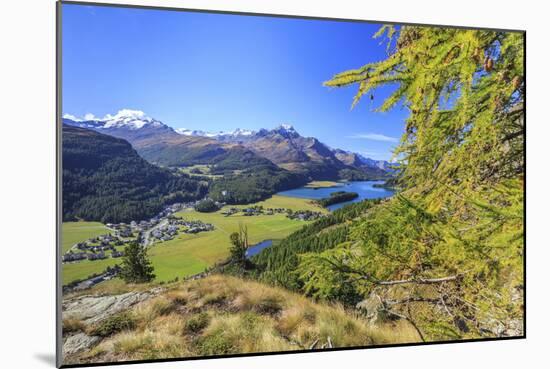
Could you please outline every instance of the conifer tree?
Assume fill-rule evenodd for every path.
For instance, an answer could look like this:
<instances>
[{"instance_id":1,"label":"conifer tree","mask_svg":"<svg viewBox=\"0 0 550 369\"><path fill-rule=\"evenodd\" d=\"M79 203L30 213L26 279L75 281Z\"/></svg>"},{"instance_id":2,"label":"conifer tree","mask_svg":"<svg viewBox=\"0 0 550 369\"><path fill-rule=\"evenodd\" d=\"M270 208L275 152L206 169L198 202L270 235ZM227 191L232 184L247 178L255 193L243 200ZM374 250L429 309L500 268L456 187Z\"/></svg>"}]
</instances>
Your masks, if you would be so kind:
<instances>
[{"instance_id":1,"label":"conifer tree","mask_svg":"<svg viewBox=\"0 0 550 369\"><path fill-rule=\"evenodd\" d=\"M237 265L242 268L244 268L246 263L246 252L249 246L248 241L248 234L247 227L239 223L239 232L235 232L230 235L230 240L232 245L230 249L231 260Z\"/></svg>"},{"instance_id":2,"label":"conifer tree","mask_svg":"<svg viewBox=\"0 0 550 369\"><path fill-rule=\"evenodd\" d=\"M123 259L121 267L120 277L127 283L144 283L152 281L155 278L154 269L147 255L147 248L141 245L141 233L136 240L131 242L128 246L125 247Z\"/></svg>"},{"instance_id":3,"label":"conifer tree","mask_svg":"<svg viewBox=\"0 0 550 369\"><path fill-rule=\"evenodd\" d=\"M404 133L394 155L401 165L397 180L402 190L398 195L368 211L352 228L348 241L321 253L309 253L301 257L300 270L305 292L318 297L331 296L340 288L342 277L366 298L375 297L382 301L382 309L387 315L408 320L425 340L521 334L523 313L523 273L524 111L524 37L523 33L410 26L383 26L375 36L387 38L388 58L336 75L324 85L332 87L359 85L353 103L354 107L365 95L376 101L377 87L391 86L394 92L378 107L377 111L387 111L399 104L410 111Z\"/></svg>"}]
</instances>

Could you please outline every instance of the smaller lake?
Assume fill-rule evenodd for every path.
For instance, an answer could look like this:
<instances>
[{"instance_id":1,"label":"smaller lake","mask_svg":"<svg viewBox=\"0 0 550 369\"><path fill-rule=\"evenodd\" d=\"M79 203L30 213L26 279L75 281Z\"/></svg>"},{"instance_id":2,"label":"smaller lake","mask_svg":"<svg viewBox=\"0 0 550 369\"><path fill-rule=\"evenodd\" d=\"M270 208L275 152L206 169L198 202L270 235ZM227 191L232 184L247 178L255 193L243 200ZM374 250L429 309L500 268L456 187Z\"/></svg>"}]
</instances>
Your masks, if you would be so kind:
<instances>
[{"instance_id":1,"label":"smaller lake","mask_svg":"<svg viewBox=\"0 0 550 369\"><path fill-rule=\"evenodd\" d=\"M382 184L386 181L355 181L344 183L338 186L325 188L309 188L303 187L277 193L278 195L316 200L329 197L331 193L338 191L355 192L359 195L356 199L349 201L331 205L326 208L333 211L351 203L359 202L366 199L386 198L393 195L394 191L389 189L373 187L376 184Z\"/></svg>"},{"instance_id":2,"label":"smaller lake","mask_svg":"<svg viewBox=\"0 0 550 369\"><path fill-rule=\"evenodd\" d=\"M265 240L261 242L251 246L247 249L246 254L245 253L246 258L249 258L259 253L264 249L268 247L272 246L273 241L271 240Z\"/></svg>"}]
</instances>

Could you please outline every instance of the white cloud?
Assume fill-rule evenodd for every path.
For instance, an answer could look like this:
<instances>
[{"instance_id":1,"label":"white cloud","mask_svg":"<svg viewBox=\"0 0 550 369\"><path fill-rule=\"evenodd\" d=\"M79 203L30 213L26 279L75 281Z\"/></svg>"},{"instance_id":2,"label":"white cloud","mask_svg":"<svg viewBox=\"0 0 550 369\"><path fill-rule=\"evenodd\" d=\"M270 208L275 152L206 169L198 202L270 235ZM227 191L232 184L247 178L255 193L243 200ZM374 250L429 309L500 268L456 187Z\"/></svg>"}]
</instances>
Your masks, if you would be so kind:
<instances>
[{"instance_id":1,"label":"white cloud","mask_svg":"<svg viewBox=\"0 0 550 369\"><path fill-rule=\"evenodd\" d=\"M88 113L84 115L84 119L87 120L94 120L97 118L93 115L95 114L89 113Z\"/></svg>"},{"instance_id":2,"label":"white cloud","mask_svg":"<svg viewBox=\"0 0 550 369\"><path fill-rule=\"evenodd\" d=\"M68 119L75 121L81 121L81 119L80 119L75 116L71 114L65 113L64 115L63 113L63 118Z\"/></svg>"},{"instance_id":3,"label":"white cloud","mask_svg":"<svg viewBox=\"0 0 550 369\"><path fill-rule=\"evenodd\" d=\"M347 136L350 138L363 139L375 141L386 142L398 142L398 139L394 137L383 135L385 134L371 133L361 133L357 134L354 134L350 136Z\"/></svg>"}]
</instances>

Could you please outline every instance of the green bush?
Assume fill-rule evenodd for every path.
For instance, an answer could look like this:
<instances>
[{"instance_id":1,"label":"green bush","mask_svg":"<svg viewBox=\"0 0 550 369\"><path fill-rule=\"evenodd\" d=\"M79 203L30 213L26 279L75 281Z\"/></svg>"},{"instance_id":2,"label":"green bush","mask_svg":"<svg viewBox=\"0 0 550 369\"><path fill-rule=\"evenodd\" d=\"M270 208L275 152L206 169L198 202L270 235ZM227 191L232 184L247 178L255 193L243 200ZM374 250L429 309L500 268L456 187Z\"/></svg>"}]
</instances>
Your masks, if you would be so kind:
<instances>
[{"instance_id":1,"label":"green bush","mask_svg":"<svg viewBox=\"0 0 550 369\"><path fill-rule=\"evenodd\" d=\"M206 199L201 201L195 206L195 210L199 212L203 212L205 213L210 212L214 212L218 210L219 210L219 208L213 200L209 199Z\"/></svg>"},{"instance_id":2,"label":"green bush","mask_svg":"<svg viewBox=\"0 0 550 369\"><path fill-rule=\"evenodd\" d=\"M236 349L230 339L226 336L222 330L217 330L211 334L203 337L199 337L196 341L196 348L200 356L217 355L225 355L235 353Z\"/></svg>"},{"instance_id":3,"label":"green bush","mask_svg":"<svg viewBox=\"0 0 550 369\"><path fill-rule=\"evenodd\" d=\"M210 322L210 319L207 313L203 312L193 316L186 321L184 327L184 332L190 334L196 334L200 332L208 326Z\"/></svg>"},{"instance_id":4,"label":"green bush","mask_svg":"<svg viewBox=\"0 0 550 369\"><path fill-rule=\"evenodd\" d=\"M131 313L126 311L110 317L103 321L93 328L90 334L93 335L105 337L109 336L124 330L131 330L135 329L136 325L136 321L134 317Z\"/></svg>"},{"instance_id":5,"label":"green bush","mask_svg":"<svg viewBox=\"0 0 550 369\"><path fill-rule=\"evenodd\" d=\"M281 302L279 298L272 296L270 296L263 299L256 304L254 308L255 311L260 314L275 315L279 314L282 309Z\"/></svg>"}]
</instances>

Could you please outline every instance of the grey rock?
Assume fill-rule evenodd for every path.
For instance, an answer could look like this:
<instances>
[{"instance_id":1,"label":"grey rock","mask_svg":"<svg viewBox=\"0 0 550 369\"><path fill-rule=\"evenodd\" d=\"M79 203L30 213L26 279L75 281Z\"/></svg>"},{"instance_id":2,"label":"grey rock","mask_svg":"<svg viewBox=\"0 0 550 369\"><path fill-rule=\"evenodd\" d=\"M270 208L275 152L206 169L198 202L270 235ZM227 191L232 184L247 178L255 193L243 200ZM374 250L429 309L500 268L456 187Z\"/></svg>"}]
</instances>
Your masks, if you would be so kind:
<instances>
[{"instance_id":1,"label":"grey rock","mask_svg":"<svg viewBox=\"0 0 550 369\"><path fill-rule=\"evenodd\" d=\"M91 324L99 322L112 315L127 309L136 304L144 301L158 294L162 289L157 288L146 292L130 292L118 295L106 296L94 296L88 295L66 300L63 303L63 319L71 318L78 319L87 324Z\"/></svg>"},{"instance_id":2,"label":"grey rock","mask_svg":"<svg viewBox=\"0 0 550 369\"><path fill-rule=\"evenodd\" d=\"M376 322L383 319L384 313L384 305L380 297L376 294L373 293L368 296L368 298L356 304L356 308L360 310L365 314L367 319L372 323Z\"/></svg>"},{"instance_id":3,"label":"grey rock","mask_svg":"<svg viewBox=\"0 0 550 369\"><path fill-rule=\"evenodd\" d=\"M64 355L70 355L75 354L82 351L90 348L99 342L101 338L97 336L89 336L84 333L79 332L66 338L66 339L63 345L63 349Z\"/></svg>"}]
</instances>

